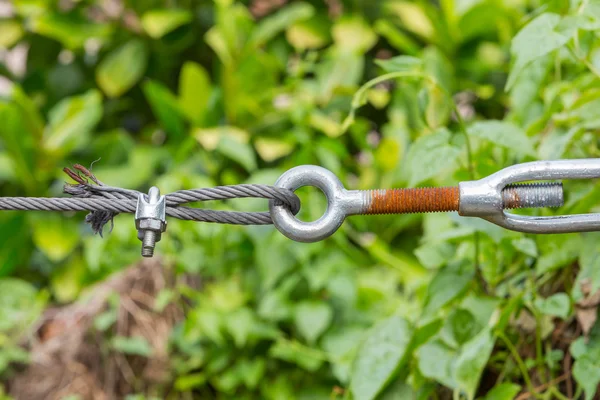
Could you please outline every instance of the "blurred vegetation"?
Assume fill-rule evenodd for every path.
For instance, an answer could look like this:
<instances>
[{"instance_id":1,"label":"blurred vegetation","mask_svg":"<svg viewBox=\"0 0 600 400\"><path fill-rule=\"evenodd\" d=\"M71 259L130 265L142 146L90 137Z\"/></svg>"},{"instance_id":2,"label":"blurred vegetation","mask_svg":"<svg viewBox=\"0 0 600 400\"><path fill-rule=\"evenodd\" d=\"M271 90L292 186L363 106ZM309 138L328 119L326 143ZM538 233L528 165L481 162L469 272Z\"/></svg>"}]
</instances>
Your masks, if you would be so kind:
<instances>
[{"instance_id":1,"label":"blurred vegetation","mask_svg":"<svg viewBox=\"0 0 600 400\"><path fill-rule=\"evenodd\" d=\"M0 38L0 193L4 196L57 196L65 179L60 169L75 162L93 166L94 173L107 184L145 191L153 184L163 191L237 183L273 183L284 170L300 164L319 164L335 172L349 189L444 185L485 176L511 164L532 160L599 156L600 102L600 5L599 1L479 0L408 1L326 0L297 1L169 0L16 0L1 3ZM600 381L600 332L595 327L600 260L597 234L527 235L504 230L485 222L446 214L350 218L332 238L311 245L291 242L271 227L240 227L172 221L157 249L176 273L201 276L202 290L181 286L160 299L186 304L186 319L171 333L171 386L159 396L252 399L511 399L592 398ZM131 216L118 216L112 233L94 237L81 214L1 212L0 221L0 373L8 380L29 357L18 343L47 304L72 303L84 289L139 260L140 246ZM589 182L566 182L566 205L558 210L538 210L536 215L598 211L600 187ZM317 219L326 207L320 192L300 189L303 220ZM266 210L265 201L244 200L206 205L221 209ZM114 350L138 355L148 344L116 341Z\"/></svg>"}]
</instances>

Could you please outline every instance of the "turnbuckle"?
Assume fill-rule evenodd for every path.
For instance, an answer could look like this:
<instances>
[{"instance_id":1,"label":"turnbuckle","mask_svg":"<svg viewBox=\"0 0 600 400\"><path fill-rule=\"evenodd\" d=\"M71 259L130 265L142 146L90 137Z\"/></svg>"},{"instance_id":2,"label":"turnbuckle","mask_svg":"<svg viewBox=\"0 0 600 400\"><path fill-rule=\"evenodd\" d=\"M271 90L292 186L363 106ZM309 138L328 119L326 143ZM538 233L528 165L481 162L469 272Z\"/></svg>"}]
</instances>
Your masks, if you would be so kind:
<instances>
[{"instance_id":1,"label":"turnbuckle","mask_svg":"<svg viewBox=\"0 0 600 400\"><path fill-rule=\"evenodd\" d=\"M312 222L303 222L296 218L289 209L270 200L269 208L275 227L288 238L301 242L314 242L325 239L334 233L349 215L372 214L399 214L421 212L457 211L460 216L478 217L510 230L529 233L560 233L583 232L600 230L600 213L551 216L522 216L504 210L520 208L559 207L564 204L562 184L556 182L522 184L529 181L549 181L569 179L587 179L600 178L600 159L576 159L571 160L540 161L518 164L501 170L485 178L473 181L460 182L457 187L368 190L346 190L338 178L326 168L310 165L298 166L287 171L277 181L275 186L294 191L303 186L315 186L323 192L327 199L327 209L322 217Z\"/></svg>"}]
</instances>

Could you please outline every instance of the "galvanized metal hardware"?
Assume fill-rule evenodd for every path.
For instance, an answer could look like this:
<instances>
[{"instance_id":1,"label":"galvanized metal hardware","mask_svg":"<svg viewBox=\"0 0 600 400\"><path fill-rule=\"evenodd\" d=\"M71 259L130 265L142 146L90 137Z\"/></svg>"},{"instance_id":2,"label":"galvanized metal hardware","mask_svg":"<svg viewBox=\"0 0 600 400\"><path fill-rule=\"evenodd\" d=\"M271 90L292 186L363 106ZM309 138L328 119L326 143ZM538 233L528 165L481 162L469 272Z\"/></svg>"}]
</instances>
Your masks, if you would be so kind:
<instances>
[{"instance_id":1,"label":"galvanized metal hardware","mask_svg":"<svg viewBox=\"0 0 600 400\"><path fill-rule=\"evenodd\" d=\"M593 214L541 217L525 216L507 213L505 209L543 207L560 207L563 203L562 182L519 184L526 181L600 178L600 159L582 159L578 160L543 161L520 164L506 168L486 178L475 181L462 182L456 187L376 190L363 191L346 189L333 173L321 167L309 165L296 167L283 174L274 186L294 191L303 186L315 186L323 191L327 199L327 210L321 218L312 222L301 222L284 206L270 202L270 211L273 222L277 229L290 239L302 242L314 242L327 238L339 228L347 216L361 214L379 214L456 211L462 216L479 217L510 230L533 233L561 233L600 230L600 214Z\"/></svg>"},{"instance_id":2,"label":"galvanized metal hardware","mask_svg":"<svg viewBox=\"0 0 600 400\"><path fill-rule=\"evenodd\" d=\"M459 214L465 216L480 217L504 228L516 231L531 233L562 233L595 231L600 230L600 213L551 216L539 217L525 216L508 213L503 210L501 192L503 188L517 182L547 180L582 179L589 179L600 178L600 159L574 159L570 160L540 161L519 164L506 168L480 180L460 183L459 188L460 203ZM532 192L540 201L544 201L555 195L551 192L544 191L536 193Z\"/></svg>"},{"instance_id":3,"label":"galvanized metal hardware","mask_svg":"<svg viewBox=\"0 0 600 400\"><path fill-rule=\"evenodd\" d=\"M142 249L141 253L143 257L152 257L154 253L155 243L161 241L161 234L166 231L167 224L166 219L166 203L165 196L161 196L158 187L151 187L147 196L140 194L138 198L137 206L135 216L135 221L138 232L138 239L142 241Z\"/></svg>"}]
</instances>

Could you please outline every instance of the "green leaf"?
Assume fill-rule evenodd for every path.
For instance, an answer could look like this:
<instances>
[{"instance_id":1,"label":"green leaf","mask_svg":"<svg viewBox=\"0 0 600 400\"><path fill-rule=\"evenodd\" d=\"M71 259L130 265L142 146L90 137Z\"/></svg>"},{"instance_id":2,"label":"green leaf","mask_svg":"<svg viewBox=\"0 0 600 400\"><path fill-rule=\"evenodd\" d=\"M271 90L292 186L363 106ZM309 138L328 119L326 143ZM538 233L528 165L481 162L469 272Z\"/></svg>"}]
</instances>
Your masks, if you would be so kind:
<instances>
[{"instance_id":1,"label":"green leaf","mask_svg":"<svg viewBox=\"0 0 600 400\"><path fill-rule=\"evenodd\" d=\"M438 310L460 295L464 291L471 280L472 276L472 272L459 272L446 268L438 272L431 282L428 287L425 301L424 314L428 314Z\"/></svg>"},{"instance_id":2,"label":"green leaf","mask_svg":"<svg viewBox=\"0 0 600 400\"><path fill-rule=\"evenodd\" d=\"M333 315L332 309L327 303L316 301L304 301L296 306L294 314L294 318L296 326L301 335L310 343L314 344L316 341L327 328L331 322Z\"/></svg>"},{"instance_id":3,"label":"green leaf","mask_svg":"<svg viewBox=\"0 0 600 400\"><path fill-rule=\"evenodd\" d=\"M453 376L457 356L456 352L440 341L433 341L425 344L418 349L417 354L419 371L426 377L437 381L442 384L451 388L457 387Z\"/></svg>"},{"instance_id":4,"label":"green leaf","mask_svg":"<svg viewBox=\"0 0 600 400\"><path fill-rule=\"evenodd\" d=\"M126 354L132 355L136 355L144 357L148 357L152 355L152 349L150 345L146 339L140 336L127 337L123 336L115 336L111 341L112 347L116 350Z\"/></svg>"},{"instance_id":5,"label":"green leaf","mask_svg":"<svg viewBox=\"0 0 600 400\"><path fill-rule=\"evenodd\" d=\"M186 129L179 103L177 99L169 89L160 83L153 81L147 81L143 83L143 91L151 107L153 112L160 122L162 126L167 133L175 138L180 139L186 134Z\"/></svg>"},{"instance_id":6,"label":"green leaf","mask_svg":"<svg viewBox=\"0 0 600 400\"><path fill-rule=\"evenodd\" d=\"M60 262L70 254L80 242L80 235L77 222L73 219L66 218L58 214L49 214L38 215L31 215L32 227L33 231L32 236L33 241L39 250L43 252L52 262Z\"/></svg>"},{"instance_id":7,"label":"green leaf","mask_svg":"<svg viewBox=\"0 0 600 400\"><path fill-rule=\"evenodd\" d=\"M600 288L600 252L598 248L598 242L600 239L600 233L596 232L584 234L582 246L578 257L580 269L576 279L576 282L573 286L573 297L576 301L581 300L584 296L581 285L585 282L587 282L590 293L596 293Z\"/></svg>"},{"instance_id":8,"label":"green leaf","mask_svg":"<svg viewBox=\"0 0 600 400\"><path fill-rule=\"evenodd\" d=\"M312 5L302 2L296 2L282 8L273 15L262 20L255 29L250 40L251 45L255 47L264 45L288 27L297 22L310 19L314 14L314 9Z\"/></svg>"},{"instance_id":9,"label":"green leaf","mask_svg":"<svg viewBox=\"0 0 600 400\"><path fill-rule=\"evenodd\" d=\"M281 158L290 154L294 149L294 145L286 141L278 139L270 138L258 138L255 142L255 147L257 152L262 159L267 162L271 162Z\"/></svg>"},{"instance_id":10,"label":"green leaf","mask_svg":"<svg viewBox=\"0 0 600 400\"><path fill-rule=\"evenodd\" d=\"M398 56L388 59L376 59L375 63L382 68L385 72L412 71L417 71L423 69L423 62L420 58L409 56Z\"/></svg>"},{"instance_id":11,"label":"green leaf","mask_svg":"<svg viewBox=\"0 0 600 400\"><path fill-rule=\"evenodd\" d=\"M541 298L537 298L535 301L535 306L542 314L559 317L565 319L569 316L571 307L570 304L570 299L568 295L564 293L557 293L545 299Z\"/></svg>"},{"instance_id":12,"label":"green leaf","mask_svg":"<svg viewBox=\"0 0 600 400\"><path fill-rule=\"evenodd\" d=\"M175 384L175 389L181 392L188 392L195 388L201 387L207 382L207 377L205 373L199 372L201 373L196 373L185 375L179 376L175 381L174 386Z\"/></svg>"},{"instance_id":13,"label":"green leaf","mask_svg":"<svg viewBox=\"0 0 600 400\"><path fill-rule=\"evenodd\" d=\"M96 70L96 80L98 85L108 97L118 97L124 94L136 84L142 77L146 70L149 55L147 47L144 42L138 39L133 39L112 51L101 61Z\"/></svg>"},{"instance_id":14,"label":"green leaf","mask_svg":"<svg viewBox=\"0 0 600 400\"><path fill-rule=\"evenodd\" d=\"M103 114L102 97L99 91L95 90L91 90L82 95L70 97L63 99L49 111L49 121L44 133L43 144L48 151L58 154L66 154L86 144L89 139L89 135L94 129L101 119Z\"/></svg>"},{"instance_id":15,"label":"green leaf","mask_svg":"<svg viewBox=\"0 0 600 400\"><path fill-rule=\"evenodd\" d=\"M158 39L179 27L188 23L192 20L192 15L189 11L181 9L153 9L143 14L141 18L141 23L143 28L149 36L155 39Z\"/></svg>"},{"instance_id":16,"label":"green leaf","mask_svg":"<svg viewBox=\"0 0 600 400\"><path fill-rule=\"evenodd\" d=\"M468 135L484 139L522 155L535 155L532 143L524 131L517 126L510 122L495 120L474 122L468 129Z\"/></svg>"},{"instance_id":17,"label":"green leaf","mask_svg":"<svg viewBox=\"0 0 600 400\"><path fill-rule=\"evenodd\" d=\"M538 255L537 245L533 239L521 237L522 238L514 239L511 242L514 248L527 255L531 257L537 257Z\"/></svg>"},{"instance_id":18,"label":"green leaf","mask_svg":"<svg viewBox=\"0 0 600 400\"><path fill-rule=\"evenodd\" d=\"M413 330L406 320L398 316L393 316L378 323L372 330L367 338L361 345L353 365L351 377L350 388L355 398L365 400L373 400L387 386L397 370L403 366L407 357L407 350L413 334Z\"/></svg>"},{"instance_id":19,"label":"green leaf","mask_svg":"<svg viewBox=\"0 0 600 400\"><path fill-rule=\"evenodd\" d=\"M22 26L18 21L12 20L0 20L0 48L6 49L11 47L19 41L22 37L24 33Z\"/></svg>"},{"instance_id":20,"label":"green leaf","mask_svg":"<svg viewBox=\"0 0 600 400\"><path fill-rule=\"evenodd\" d=\"M72 257L66 264L53 272L51 279L51 286L54 296L59 302L66 303L75 300L83 287L86 276L86 267L83 261L80 257Z\"/></svg>"},{"instance_id":21,"label":"green leaf","mask_svg":"<svg viewBox=\"0 0 600 400\"><path fill-rule=\"evenodd\" d=\"M308 19L296 22L287 28L286 33L286 39L295 49L300 51L308 49L316 49L325 46L330 40L330 20L326 17L319 14Z\"/></svg>"},{"instance_id":22,"label":"green leaf","mask_svg":"<svg viewBox=\"0 0 600 400\"><path fill-rule=\"evenodd\" d=\"M572 372L576 382L582 387L585 393L585 400L592 400L597 392L597 388L600 383L600 365L597 358L590 354L584 354L575 361Z\"/></svg>"},{"instance_id":23,"label":"green leaf","mask_svg":"<svg viewBox=\"0 0 600 400\"><path fill-rule=\"evenodd\" d=\"M73 50L82 48L89 39L95 39L106 40L110 35L112 28L110 24L96 24L87 19L71 15L55 13L42 13L32 19L29 26L32 31L41 35L46 36L61 42L66 47Z\"/></svg>"},{"instance_id":24,"label":"green leaf","mask_svg":"<svg viewBox=\"0 0 600 400\"><path fill-rule=\"evenodd\" d=\"M536 271L538 275L555 270L560 267L564 266L576 260L580 253L583 244L579 234L570 234L557 237L546 236L537 238L539 251L541 255L537 260Z\"/></svg>"},{"instance_id":25,"label":"green leaf","mask_svg":"<svg viewBox=\"0 0 600 400\"><path fill-rule=\"evenodd\" d=\"M313 352L310 348L303 346L296 342L285 340L278 340L269 350L269 356L293 363L306 370L311 372L315 372L320 368L324 361L320 353Z\"/></svg>"},{"instance_id":26,"label":"green leaf","mask_svg":"<svg viewBox=\"0 0 600 400\"><path fill-rule=\"evenodd\" d=\"M511 45L511 53L515 60L510 72L505 88L507 91L511 89L521 71L530 63L539 58L565 45L572 37L572 30L560 31L558 28L561 21L560 15L549 13L545 13L540 15L527 24L513 39Z\"/></svg>"},{"instance_id":27,"label":"green leaf","mask_svg":"<svg viewBox=\"0 0 600 400\"><path fill-rule=\"evenodd\" d=\"M0 242L2 245L2 251L0 251L0 277L9 275L17 268L25 263L31 251L30 236L29 227L24 213L14 214L6 213L0 216Z\"/></svg>"},{"instance_id":28,"label":"green leaf","mask_svg":"<svg viewBox=\"0 0 600 400\"><path fill-rule=\"evenodd\" d=\"M513 400L520 391L522 386L512 383L502 383L497 385L490 390L482 400Z\"/></svg>"},{"instance_id":29,"label":"green leaf","mask_svg":"<svg viewBox=\"0 0 600 400\"><path fill-rule=\"evenodd\" d=\"M0 332L12 332L18 340L22 339L19 337L40 314L43 309L44 304L39 296L36 288L27 282L16 278L4 278L0 280Z\"/></svg>"},{"instance_id":30,"label":"green leaf","mask_svg":"<svg viewBox=\"0 0 600 400\"><path fill-rule=\"evenodd\" d=\"M241 165L249 172L256 170L257 166L256 155L250 144L236 140L230 136L224 136L219 143L218 147L218 151Z\"/></svg>"},{"instance_id":31,"label":"green leaf","mask_svg":"<svg viewBox=\"0 0 600 400\"><path fill-rule=\"evenodd\" d=\"M344 52L351 52L360 54L364 53L373 47L377 41L377 36L367 22L361 17L357 15L353 16L348 16L340 18L335 24L332 29L332 35L338 49Z\"/></svg>"},{"instance_id":32,"label":"green leaf","mask_svg":"<svg viewBox=\"0 0 600 400\"><path fill-rule=\"evenodd\" d=\"M457 309L452 313L448 319L448 323L452 333L453 338L458 345L463 345L480 331L482 327L477 322L472 313L463 309Z\"/></svg>"},{"instance_id":33,"label":"green leaf","mask_svg":"<svg viewBox=\"0 0 600 400\"><path fill-rule=\"evenodd\" d=\"M206 113L212 90L210 79L207 71L200 65L194 62L188 61L182 66L179 82L179 103L184 114L195 124L200 125Z\"/></svg>"},{"instance_id":34,"label":"green leaf","mask_svg":"<svg viewBox=\"0 0 600 400\"><path fill-rule=\"evenodd\" d=\"M466 392L469 399L473 399L478 386L481 375L488 361L494 346L494 338L489 330L484 330L470 341L465 343L457 360L455 374L457 384L459 388Z\"/></svg>"},{"instance_id":35,"label":"green leaf","mask_svg":"<svg viewBox=\"0 0 600 400\"><path fill-rule=\"evenodd\" d=\"M452 170L452 166L458 157L459 151L448 143L451 135L449 131L443 128L433 133L426 135L416 140L409 149L406 159L406 167L409 178L409 186L414 186L437 176L444 171Z\"/></svg>"}]
</instances>

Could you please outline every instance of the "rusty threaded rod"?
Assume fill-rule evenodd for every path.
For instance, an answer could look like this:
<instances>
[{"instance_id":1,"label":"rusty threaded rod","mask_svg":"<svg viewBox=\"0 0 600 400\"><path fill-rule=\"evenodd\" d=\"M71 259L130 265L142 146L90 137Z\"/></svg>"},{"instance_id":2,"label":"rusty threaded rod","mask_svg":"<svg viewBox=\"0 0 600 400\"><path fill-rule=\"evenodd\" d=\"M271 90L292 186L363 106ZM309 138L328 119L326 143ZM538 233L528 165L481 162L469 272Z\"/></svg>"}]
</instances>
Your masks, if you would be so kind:
<instances>
[{"instance_id":1,"label":"rusty threaded rod","mask_svg":"<svg viewBox=\"0 0 600 400\"><path fill-rule=\"evenodd\" d=\"M392 189L371 190L366 193L367 202L365 214L394 214L438 212L458 211L460 202L459 187L431 187L429 188ZM503 207L507 209L545 207L560 207L563 203L562 183L535 183L533 184L512 184L502 190Z\"/></svg>"}]
</instances>

